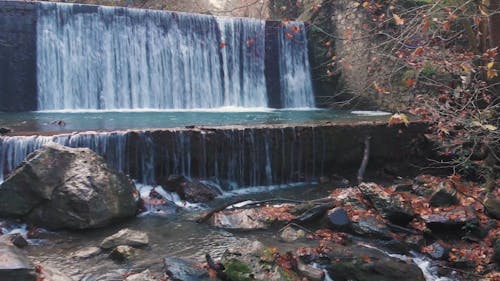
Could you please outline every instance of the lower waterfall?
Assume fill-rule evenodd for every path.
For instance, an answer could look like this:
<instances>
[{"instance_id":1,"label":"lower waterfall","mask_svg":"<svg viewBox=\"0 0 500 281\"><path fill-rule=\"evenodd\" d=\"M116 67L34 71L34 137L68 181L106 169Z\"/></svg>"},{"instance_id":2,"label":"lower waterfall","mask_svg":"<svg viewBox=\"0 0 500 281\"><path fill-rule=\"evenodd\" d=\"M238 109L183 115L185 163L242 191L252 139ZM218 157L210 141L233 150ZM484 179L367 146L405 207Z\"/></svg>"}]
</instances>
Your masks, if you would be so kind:
<instances>
[{"instance_id":1,"label":"lower waterfall","mask_svg":"<svg viewBox=\"0 0 500 281\"><path fill-rule=\"evenodd\" d=\"M321 138L321 133L316 133L314 127L300 128L300 137L296 129L292 127L275 129L255 128L215 130L184 130L105 132L91 132L50 136L22 136L0 137L0 181L25 159L27 155L50 141L72 147L88 147L104 157L110 166L129 175L138 182L146 184L157 184L173 174L203 179L212 179L218 181L227 189L237 186L255 186L310 181L322 175L326 142Z\"/></svg>"}]
</instances>

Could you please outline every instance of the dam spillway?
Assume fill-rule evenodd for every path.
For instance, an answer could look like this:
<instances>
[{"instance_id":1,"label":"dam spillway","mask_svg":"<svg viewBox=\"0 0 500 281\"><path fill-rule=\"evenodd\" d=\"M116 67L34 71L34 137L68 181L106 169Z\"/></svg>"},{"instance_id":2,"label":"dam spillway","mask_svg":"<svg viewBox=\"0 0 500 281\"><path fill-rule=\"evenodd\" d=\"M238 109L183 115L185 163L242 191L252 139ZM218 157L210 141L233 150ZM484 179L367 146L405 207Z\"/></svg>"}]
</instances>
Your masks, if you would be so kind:
<instances>
[{"instance_id":1,"label":"dam spillway","mask_svg":"<svg viewBox=\"0 0 500 281\"><path fill-rule=\"evenodd\" d=\"M0 111L19 111L118 110L207 109L228 107L261 108L314 108L314 100L308 58L306 29L304 23L298 22L279 23L247 18L221 18L207 15L73 4L37 2L0 1L0 14L5 24L0 25L0 38L7 43L0 46L0 59L3 63L0 70L5 76L0 79Z\"/></svg>"},{"instance_id":2,"label":"dam spillway","mask_svg":"<svg viewBox=\"0 0 500 281\"><path fill-rule=\"evenodd\" d=\"M0 137L0 180L25 159L28 154L50 141L73 147L88 147L103 156L111 166L127 174L139 182L147 184L157 184L170 175L183 175L200 179L215 179L234 187L240 187L284 184L296 182L312 182L323 176L327 176L347 170L356 171L363 154L363 142L367 135L372 136L372 148L370 164L374 167L388 163L398 163L411 160L414 143L426 129L426 123L412 123L408 128L397 126L389 127L384 123L362 122L355 124L277 125L204 127L188 129L184 128L149 130L137 130L113 132L86 132L48 136L8 136Z\"/></svg>"}]
</instances>

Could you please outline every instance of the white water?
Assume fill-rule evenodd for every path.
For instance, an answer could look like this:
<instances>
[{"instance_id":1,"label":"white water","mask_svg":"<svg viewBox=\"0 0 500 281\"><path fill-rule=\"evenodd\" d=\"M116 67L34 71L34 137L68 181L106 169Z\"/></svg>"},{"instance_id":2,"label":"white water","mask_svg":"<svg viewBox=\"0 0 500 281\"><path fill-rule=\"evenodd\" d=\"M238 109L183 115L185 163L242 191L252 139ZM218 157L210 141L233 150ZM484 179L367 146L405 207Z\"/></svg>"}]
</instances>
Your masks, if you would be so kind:
<instances>
[{"instance_id":1,"label":"white water","mask_svg":"<svg viewBox=\"0 0 500 281\"><path fill-rule=\"evenodd\" d=\"M307 47L307 40L304 23L297 22L284 23L281 29L279 41L280 49L280 72L281 92L282 106L287 108L314 107L314 97L311 93L312 85Z\"/></svg>"},{"instance_id":2,"label":"white water","mask_svg":"<svg viewBox=\"0 0 500 281\"><path fill-rule=\"evenodd\" d=\"M281 128L266 131L250 128L237 128L216 132L202 130L198 131L176 130L162 132L136 131L102 132L87 132L49 136L10 136L0 137L0 182L24 160L28 154L40 148L45 144L52 141L70 147L87 147L104 157L110 166L128 175L139 183L148 184L155 184L159 178L171 175L182 175L199 179L220 180L219 184L226 191L236 190L242 187L251 186L261 187L273 185L277 188L286 187L288 183L312 180L323 173L323 156L321 152L326 143L321 134L311 129L312 140L308 141L296 136L295 129ZM309 164L307 156L311 156L313 164ZM300 175L309 175L305 179Z\"/></svg>"},{"instance_id":3,"label":"white water","mask_svg":"<svg viewBox=\"0 0 500 281\"><path fill-rule=\"evenodd\" d=\"M42 111L67 110L128 110L132 109L151 110L174 109L247 108L268 108L268 94L266 88L265 65L266 40L265 21L245 18L221 18L205 15L134 9L38 2L37 42L38 109ZM281 40L280 56L275 61L281 66L282 98L284 108L314 107L312 88L310 80L305 29L303 23L292 23L300 27L300 32L294 33L294 40ZM276 35L283 37L285 29Z\"/></svg>"}]
</instances>

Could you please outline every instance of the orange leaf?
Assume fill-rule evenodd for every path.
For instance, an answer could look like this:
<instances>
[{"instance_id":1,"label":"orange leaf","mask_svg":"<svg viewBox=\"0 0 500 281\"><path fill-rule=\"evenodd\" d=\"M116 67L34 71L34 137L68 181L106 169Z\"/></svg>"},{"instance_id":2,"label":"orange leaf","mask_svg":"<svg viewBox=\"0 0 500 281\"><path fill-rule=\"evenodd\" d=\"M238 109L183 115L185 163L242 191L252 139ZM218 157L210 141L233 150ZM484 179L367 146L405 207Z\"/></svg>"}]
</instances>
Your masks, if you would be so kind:
<instances>
[{"instance_id":1,"label":"orange leaf","mask_svg":"<svg viewBox=\"0 0 500 281\"><path fill-rule=\"evenodd\" d=\"M396 25L404 25L405 21L404 23L404 19L403 19L399 16L397 14L393 14L393 17L395 21Z\"/></svg>"},{"instance_id":2,"label":"orange leaf","mask_svg":"<svg viewBox=\"0 0 500 281\"><path fill-rule=\"evenodd\" d=\"M330 45L331 47L331 41L326 41L325 44L325 46L329 47Z\"/></svg>"},{"instance_id":3,"label":"orange leaf","mask_svg":"<svg viewBox=\"0 0 500 281\"><path fill-rule=\"evenodd\" d=\"M414 79L407 79L405 80L405 84L407 87L411 87L415 85L416 84L416 80Z\"/></svg>"},{"instance_id":4,"label":"orange leaf","mask_svg":"<svg viewBox=\"0 0 500 281\"><path fill-rule=\"evenodd\" d=\"M254 39L252 38L248 38L246 41L247 46L250 46L254 44Z\"/></svg>"},{"instance_id":5,"label":"orange leaf","mask_svg":"<svg viewBox=\"0 0 500 281\"><path fill-rule=\"evenodd\" d=\"M450 21L444 21L443 24L443 30L446 31L450 30L451 26L451 25Z\"/></svg>"},{"instance_id":6,"label":"orange leaf","mask_svg":"<svg viewBox=\"0 0 500 281\"><path fill-rule=\"evenodd\" d=\"M373 83L374 87L378 93L383 94L389 94L389 92L387 91L380 85L375 81Z\"/></svg>"},{"instance_id":7,"label":"orange leaf","mask_svg":"<svg viewBox=\"0 0 500 281\"><path fill-rule=\"evenodd\" d=\"M366 263L371 263L372 261L370 257L366 255L365 255L361 257L362 261Z\"/></svg>"},{"instance_id":8,"label":"orange leaf","mask_svg":"<svg viewBox=\"0 0 500 281\"><path fill-rule=\"evenodd\" d=\"M226 43L224 42L220 42L219 45L220 48L225 48L226 47Z\"/></svg>"},{"instance_id":9,"label":"orange leaf","mask_svg":"<svg viewBox=\"0 0 500 281\"><path fill-rule=\"evenodd\" d=\"M423 24L421 28L421 32L425 32L428 31L428 30L430 26L430 22L428 18L426 17L425 16Z\"/></svg>"},{"instance_id":10,"label":"orange leaf","mask_svg":"<svg viewBox=\"0 0 500 281\"><path fill-rule=\"evenodd\" d=\"M417 47L414 52L413 55L415 56L419 56L423 53L424 49L423 47Z\"/></svg>"},{"instance_id":11,"label":"orange leaf","mask_svg":"<svg viewBox=\"0 0 500 281\"><path fill-rule=\"evenodd\" d=\"M498 75L497 70L491 69L490 68L487 72L487 78L490 79L491 79L497 76Z\"/></svg>"},{"instance_id":12,"label":"orange leaf","mask_svg":"<svg viewBox=\"0 0 500 281\"><path fill-rule=\"evenodd\" d=\"M409 125L409 121L408 117L404 114L394 114L389 118L388 125L390 126L398 124L404 124L407 126Z\"/></svg>"}]
</instances>

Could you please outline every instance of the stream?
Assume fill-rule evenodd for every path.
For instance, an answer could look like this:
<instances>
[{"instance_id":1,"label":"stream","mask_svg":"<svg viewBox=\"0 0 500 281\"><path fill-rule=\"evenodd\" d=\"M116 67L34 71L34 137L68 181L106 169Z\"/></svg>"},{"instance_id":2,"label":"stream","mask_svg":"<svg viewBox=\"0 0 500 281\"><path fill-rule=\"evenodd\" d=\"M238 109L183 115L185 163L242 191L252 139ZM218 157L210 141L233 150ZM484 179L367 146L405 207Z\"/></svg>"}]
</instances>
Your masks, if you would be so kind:
<instances>
[{"instance_id":1,"label":"stream","mask_svg":"<svg viewBox=\"0 0 500 281\"><path fill-rule=\"evenodd\" d=\"M206 224L200 224L195 221L207 210L214 206L227 202L236 198L256 201L272 198L282 198L300 200L310 200L325 197L330 193L332 186L299 184L292 186L258 187L240 190L230 193L226 193L208 204L192 204L186 205L170 194L170 199L177 200L176 205L185 207L176 210L158 212L153 209L140 215L134 219L100 229L80 231L61 231L51 232L43 230L37 239L29 239L30 245L25 248L30 258L36 263L56 269L75 280L89 281L108 280L123 280L123 276L131 272L140 272L147 269L157 274L163 273L163 257L177 257L194 261L200 263L204 262L206 253L210 253L216 259L221 257L226 250L256 241L261 241L266 247L276 247L280 252L293 251L302 246L311 247L318 244L316 240L299 240L295 242L284 242L279 238L278 229L274 228L263 230L243 231L218 229ZM110 259L106 252L87 259L82 259L74 257L76 251L89 247L98 247L102 240L124 228L128 228L145 232L149 235L149 244L146 248L137 249L133 258L126 263L119 263ZM431 261L423 256L416 256L413 260L422 270L427 281L450 281L455 279L438 277ZM15 224L4 224L3 233L21 233L26 235L26 226ZM372 247L379 247L376 240L359 239L358 243ZM153 188L149 186L137 185L142 194L146 194ZM387 254L407 261L410 257L387 253ZM327 276L326 280L335 280L333 276Z\"/></svg>"}]
</instances>

